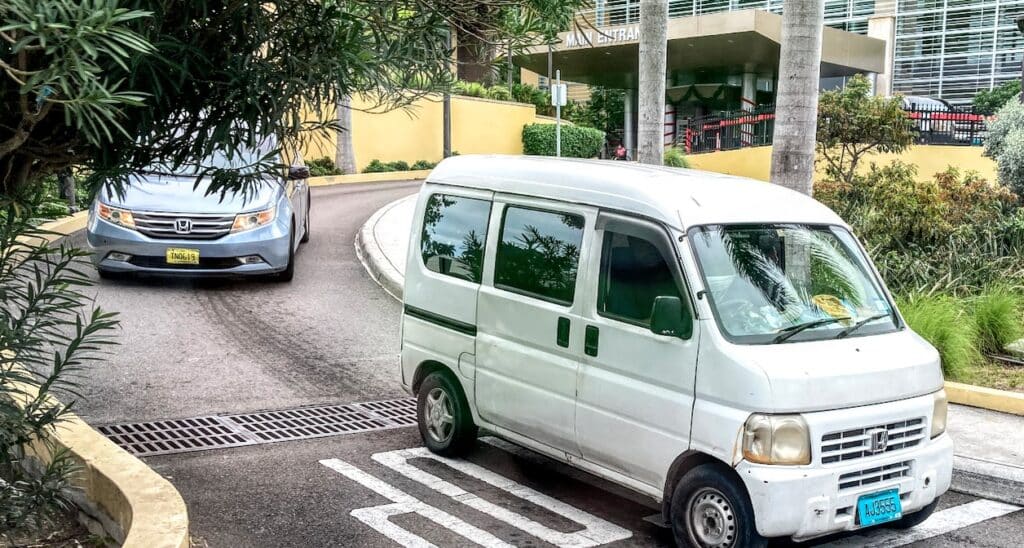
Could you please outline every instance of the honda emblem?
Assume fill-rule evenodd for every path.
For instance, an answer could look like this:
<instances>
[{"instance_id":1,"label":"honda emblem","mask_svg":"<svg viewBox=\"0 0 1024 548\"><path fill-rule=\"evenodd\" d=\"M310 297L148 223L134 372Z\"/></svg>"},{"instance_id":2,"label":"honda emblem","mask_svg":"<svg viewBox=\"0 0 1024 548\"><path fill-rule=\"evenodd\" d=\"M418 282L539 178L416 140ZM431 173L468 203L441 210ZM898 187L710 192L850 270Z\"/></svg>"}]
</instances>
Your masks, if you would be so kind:
<instances>
[{"instance_id":1,"label":"honda emblem","mask_svg":"<svg viewBox=\"0 0 1024 548\"><path fill-rule=\"evenodd\" d=\"M193 224L191 219L175 219L175 232L179 234L187 234L191 233Z\"/></svg>"},{"instance_id":2,"label":"honda emblem","mask_svg":"<svg viewBox=\"0 0 1024 548\"><path fill-rule=\"evenodd\" d=\"M874 429L867 432L870 440L870 447L869 451L872 453L878 453L886 451L888 440L888 431L885 429Z\"/></svg>"}]
</instances>

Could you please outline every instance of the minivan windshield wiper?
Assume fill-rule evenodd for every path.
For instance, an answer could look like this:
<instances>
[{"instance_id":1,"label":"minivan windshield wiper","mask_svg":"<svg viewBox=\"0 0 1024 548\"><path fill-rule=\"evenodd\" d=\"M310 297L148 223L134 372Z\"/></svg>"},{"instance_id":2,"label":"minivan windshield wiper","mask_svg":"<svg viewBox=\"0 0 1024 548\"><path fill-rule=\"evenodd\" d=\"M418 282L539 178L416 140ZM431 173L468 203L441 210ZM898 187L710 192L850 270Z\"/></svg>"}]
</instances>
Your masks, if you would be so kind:
<instances>
[{"instance_id":1,"label":"minivan windshield wiper","mask_svg":"<svg viewBox=\"0 0 1024 548\"><path fill-rule=\"evenodd\" d=\"M838 318L828 318L815 320L791 326L780 330L773 340L773 343L780 343L785 341L799 333L809 329L851 319L848 317L840 317Z\"/></svg>"},{"instance_id":2,"label":"minivan windshield wiper","mask_svg":"<svg viewBox=\"0 0 1024 548\"><path fill-rule=\"evenodd\" d=\"M835 337L835 339L840 339L844 338L868 323L872 321L892 316L890 312L884 314L878 314L860 320L839 332Z\"/></svg>"}]
</instances>

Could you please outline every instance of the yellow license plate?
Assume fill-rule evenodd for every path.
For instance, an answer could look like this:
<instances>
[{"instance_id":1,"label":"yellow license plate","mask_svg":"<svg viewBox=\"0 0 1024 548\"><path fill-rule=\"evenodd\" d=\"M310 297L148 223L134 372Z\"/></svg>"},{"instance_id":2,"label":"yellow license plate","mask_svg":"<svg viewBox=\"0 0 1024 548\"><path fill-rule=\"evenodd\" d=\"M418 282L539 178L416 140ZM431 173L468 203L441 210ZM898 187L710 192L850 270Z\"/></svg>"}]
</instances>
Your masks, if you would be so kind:
<instances>
[{"instance_id":1,"label":"yellow license plate","mask_svg":"<svg viewBox=\"0 0 1024 548\"><path fill-rule=\"evenodd\" d=\"M170 264L199 265L200 254L198 249L174 248L166 248L166 262Z\"/></svg>"}]
</instances>

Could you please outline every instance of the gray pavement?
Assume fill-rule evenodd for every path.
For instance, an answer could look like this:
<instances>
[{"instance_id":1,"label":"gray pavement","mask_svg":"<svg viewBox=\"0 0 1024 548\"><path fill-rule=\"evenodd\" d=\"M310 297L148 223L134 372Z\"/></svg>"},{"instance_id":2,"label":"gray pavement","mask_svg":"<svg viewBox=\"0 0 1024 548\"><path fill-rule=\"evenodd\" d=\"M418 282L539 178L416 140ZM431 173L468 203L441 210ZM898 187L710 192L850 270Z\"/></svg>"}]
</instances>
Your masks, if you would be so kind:
<instances>
[{"instance_id":1,"label":"gray pavement","mask_svg":"<svg viewBox=\"0 0 1024 548\"><path fill-rule=\"evenodd\" d=\"M298 253L298 274L290 286L248 281L191 283L150 280L102 282L97 289L97 303L123 313L122 345L104 368L92 372L82 390L88 398L77 409L94 425L386 399L402 395L397 380L399 304L376 285L357 260L353 240L372 212L417 189L415 184L380 184L314 189L313 240ZM298 546L417 546L416 537L440 547L474 545L456 531L475 531L474 541L493 546L567 546L585 526L615 539L607 546L672 546L669 533L641 519L653 510L605 482L533 454L484 440L466 460L443 462L424 456L416 428L408 427L356 434L144 458L179 489L188 506L193 534L199 546L227 547ZM942 511L916 530L895 533L886 529L810 542L892 546L1017 546L1024 535L1024 510L953 492L942 499ZM443 481L465 492L456 499L436 490ZM440 480L425 483L418 469ZM483 480L502 477L501 489ZM490 502L472 507L466 501Z\"/></svg>"}]
</instances>

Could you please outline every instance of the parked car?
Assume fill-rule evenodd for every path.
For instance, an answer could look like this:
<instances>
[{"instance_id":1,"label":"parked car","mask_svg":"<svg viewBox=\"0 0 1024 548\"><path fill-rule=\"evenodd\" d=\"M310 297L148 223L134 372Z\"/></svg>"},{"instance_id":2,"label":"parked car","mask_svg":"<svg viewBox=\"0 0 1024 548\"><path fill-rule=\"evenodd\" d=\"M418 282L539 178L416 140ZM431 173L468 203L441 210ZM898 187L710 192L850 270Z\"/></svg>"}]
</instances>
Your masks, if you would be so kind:
<instances>
[{"instance_id":1,"label":"parked car","mask_svg":"<svg viewBox=\"0 0 1024 548\"><path fill-rule=\"evenodd\" d=\"M309 170L300 160L289 168L286 175L268 177L247 192L207 194L210 180L198 180L194 172L166 173L160 167L135 173L121 195L109 187L99 193L90 210L87 228L87 239L93 262L101 277L130 273L195 276L272 275L283 281L291 281L295 271L295 254L299 245L310 238L310 192L307 182ZM225 168L249 164L268 153L275 146L268 141L266 150L246 151L230 160L220 156L207 159L201 165Z\"/></svg>"},{"instance_id":2,"label":"parked car","mask_svg":"<svg viewBox=\"0 0 1024 548\"><path fill-rule=\"evenodd\" d=\"M763 546L767 537L809 538L882 524L908 528L928 518L951 483L953 445L945 431L947 402L937 351L909 328L850 227L825 205L782 187L719 174L604 161L488 156L446 159L433 170L419 193L407 259L402 322L401 381L415 397L422 440L432 452L452 456L469 450L479 428L628 488L659 502L680 546Z\"/></svg>"},{"instance_id":3,"label":"parked car","mask_svg":"<svg viewBox=\"0 0 1024 548\"><path fill-rule=\"evenodd\" d=\"M983 115L973 113L970 109L957 106L943 99L915 96L903 96L902 107L914 122L921 142L929 144L957 143L966 144L980 144L984 138L985 119Z\"/></svg>"}]
</instances>

